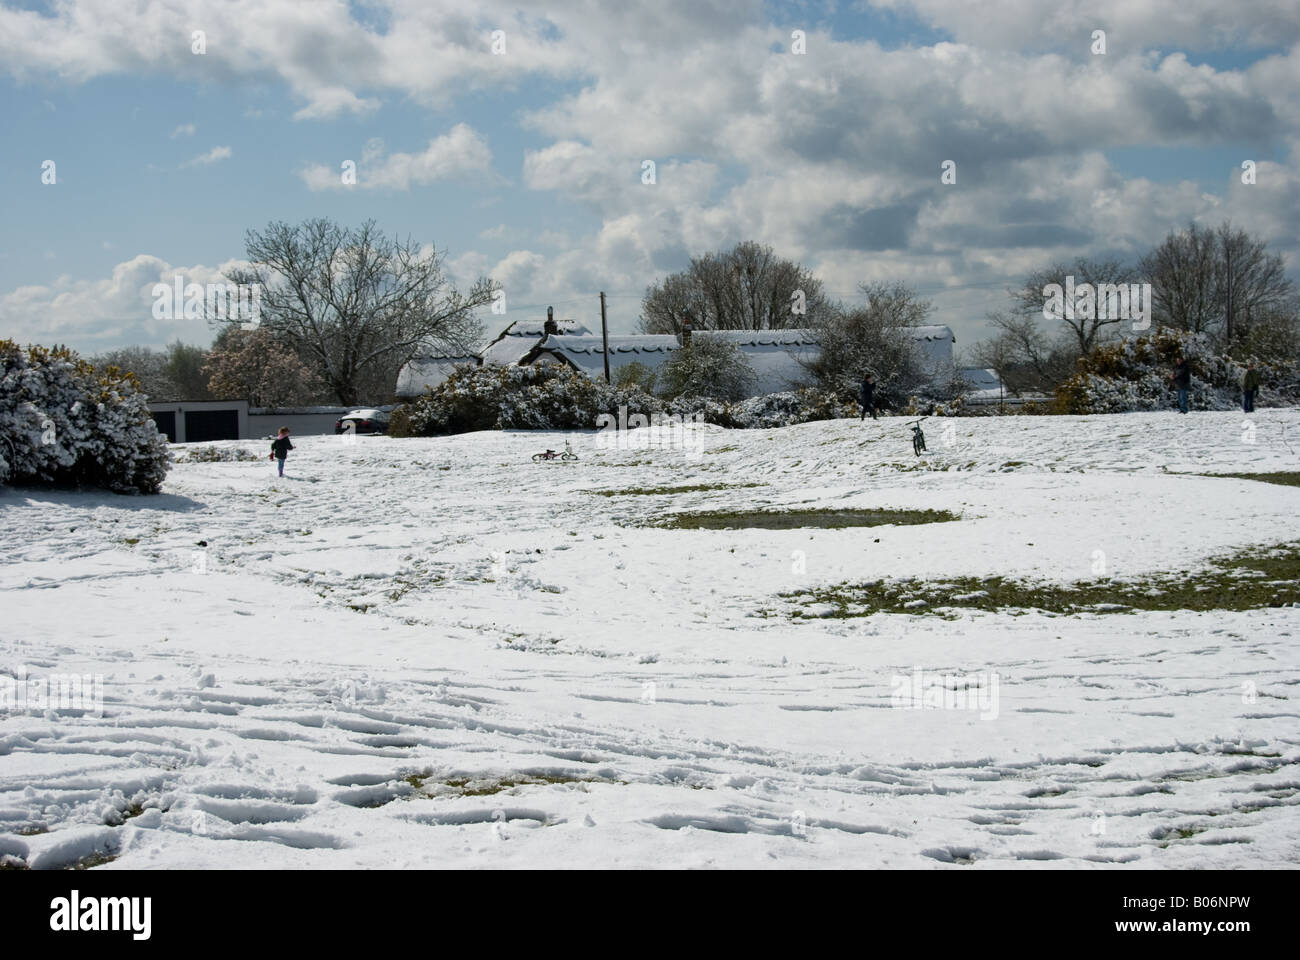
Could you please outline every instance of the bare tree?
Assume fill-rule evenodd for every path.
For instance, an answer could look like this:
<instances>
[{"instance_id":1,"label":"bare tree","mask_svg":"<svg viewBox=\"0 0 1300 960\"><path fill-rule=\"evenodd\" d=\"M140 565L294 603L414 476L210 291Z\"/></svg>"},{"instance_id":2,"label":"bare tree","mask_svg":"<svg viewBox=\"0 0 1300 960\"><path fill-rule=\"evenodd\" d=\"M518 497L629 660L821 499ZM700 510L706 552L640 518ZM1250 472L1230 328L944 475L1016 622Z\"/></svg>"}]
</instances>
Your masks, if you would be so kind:
<instances>
[{"instance_id":1,"label":"bare tree","mask_svg":"<svg viewBox=\"0 0 1300 960\"><path fill-rule=\"evenodd\" d=\"M425 344L452 353L465 353L481 334L475 311L491 300L495 287L490 279L480 276L465 295L459 293L444 274L442 252L382 236L373 220L349 230L325 219L313 219L296 226L274 221L262 232L246 233L246 255L253 267L230 272L231 282L260 286L260 322L279 342L290 346L343 405L361 402L361 390L369 372L387 365L391 369L410 359Z\"/></svg>"},{"instance_id":2,"label":"bare tree","mask_svg":"<svg viewBox=\"0 0 1300 960\"><path fill-rule=\"evenodd\" d=\"M1076 342L1068 331L1059 331L1054 338L1046 333L1035 317L1022 313L995 312L988 315L988 322L997 331L993 337L975 345L971 352L975 363L995 370L1008 389L1015 394L1052 392L1058 383L1073 372L1078 355Z\"/></svg>"},{"instance_id":3,"label":"bare tree","mask_svg":"<svg viewBox=\"0 0 1300 960\"><path fill-rule=\"evenodd\" d=\"M930 302L919 299L914 291L902 283L860 284L866 302L851 308L840 306L826 312L809 325L822 347L815 359L804 364L805 368L821 387L845 397L856 396L858 385L865 373L872 373L877 379L877 390L883 405L895 405L931 380L934 372L926 369L924 359L908 328L925 324L932 309Z\"/></svg>"},{"instance_id":4,"label":"bare tree","mask_svg":"<svg viewBox=\"0 0 1300 960\"><path fill-rule=\"evenodd\" d=\"M1282 309L1295 290L1287 276L1281 256L1267 253L1266 244L1225 221L1217 229L1203 228L1193 222L1183 231L1173 232L1141 261L1140 269L1151 284L1155 318L1160 324L1200 333L1213 333L1227 346L1248 336L1251 325L1263 316Z\"/></svg>"},{"instance_id":5,"label":"bare tree","mask_svg":"<svg viewBox=\"0 0 1300 960\"><path fill-rule=\"evenodd\" d=\"M831 309L820 281L798 263L776 256L771 247L746 240L732 249L693 258L686 270L669 276L649 287L643 301L640 325L644 333L679 334L688 318L696 330L759 330L809 327Z\"/></svg>"},{"instance_id":6,"label":"bare tree","mask_svg":"<svg viewBox=\"0 0 1300 960\"><path fill-rule=\"evenodd\" d=\"M1229 347L1236 340L1248 336L1253 323L1265 313L1284 304L1293 292L1293 284L1286 276L1282 256L1267 254L1265 243L1252 237L1243 230L1234 230L1226 220L1216 231L1217 257L1215 282L1221 299L1224 324L1222 339Z\"/></svg>"},{"instance_id":7,"label":"bare tree","mask_svg":"<svg viewBox=\"0 0 1300 960\"><path fill-rule=\"evenodd\" d=\"M1200 228L1193 221L1185 231L1169 233L1166 239L1141 260L1139 268L1152 287L1153 315L1158 325L1169 326L1197 333L1210 331L1219 321L1218 305L1219 301L1215 272L1215 237L1213 231Z\"/></svg>"},{"instance_id":8,"label":"bare tree","mask_svg":"<svg viewBox=\"0 0 1300 960\"><path fill-rule=\"evenodd\" d=\"M1057 284L1065 289L1067 277L1072 277L1075 288L1088 283L1097 293L1093 310L1072 310L1060 319L1076 342L1078 356L1086 355L1111 332L1107 328L1120 323L1123 318L1109 315L1111 311L1101 309L1104 300L1100 292L1104 285L1125 285L1136 282L1138 275L1135 269L1115 260L1094 260L1080 258L1071 263L1058 263L1031 273L1026 279L1024 285L1010 292L1017 312L1026 317L1043 317L1045 300L1044 288L1051 284Z\"/></svg>"}]
</instances>

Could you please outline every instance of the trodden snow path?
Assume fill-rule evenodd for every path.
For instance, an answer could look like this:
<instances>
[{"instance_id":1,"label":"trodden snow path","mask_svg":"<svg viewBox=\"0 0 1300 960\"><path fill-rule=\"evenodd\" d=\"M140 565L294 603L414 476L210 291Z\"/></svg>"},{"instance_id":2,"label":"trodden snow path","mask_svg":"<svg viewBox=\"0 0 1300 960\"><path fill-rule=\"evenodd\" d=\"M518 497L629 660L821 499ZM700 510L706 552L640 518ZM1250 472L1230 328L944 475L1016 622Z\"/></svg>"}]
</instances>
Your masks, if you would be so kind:
<instances>
[{"instance_id":1,"label":"trodden snow path","mask_svg":"<svg viewBox=\"0 0 1300 960\"><path fill-rule=\"evenodd\" d=\"M1061 581L1092 578L1099 551L1113 576L1191 568L1224 551L1300 539L1300 489L1197 474L1300 469L1300 411L1263 410L1254 414L1153 414L1083 418L1017 417L926 421L930 455L918 462L901 419L827 422L774 430L701 430L703 451L600 448L596 434L570 434L579 462L532 464L530 454L565 442L562 434L490 433L429 440L300 437L282 480L267 461L176 465L160 497L0 490L0 675L103 675L103 716L28 708L0 718L0 858L34 867L661 866L1278 866L1300 861L1300 609L1064 616L963 611L954 618L884 614L849 620L762 617L787 590L851 579L1007 574ZM670 511L791 507L945 508L960 522L836 530L651 530L626 524ZM953 685L997 683L994 709L900 709L893 695L915 673ZM753 484L671 495L596 496L588 490ZM254 441L217 444L264 453Z\"/></svg>"}]
</instances>

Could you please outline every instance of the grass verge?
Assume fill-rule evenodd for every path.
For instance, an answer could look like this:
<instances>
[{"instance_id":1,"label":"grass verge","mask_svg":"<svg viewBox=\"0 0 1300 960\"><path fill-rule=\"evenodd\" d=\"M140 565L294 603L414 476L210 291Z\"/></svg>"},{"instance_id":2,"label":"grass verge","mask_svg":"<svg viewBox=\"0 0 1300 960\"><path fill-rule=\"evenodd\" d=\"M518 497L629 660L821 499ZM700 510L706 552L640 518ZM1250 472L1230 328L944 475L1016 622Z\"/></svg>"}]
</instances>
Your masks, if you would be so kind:
<instances>
[{"instance_id":1,"label":"grass verge","mask_svg":"<svg viewBox=\"0 0 1300 960\"><path fill-rule=\"evenodd\" d=\"M958 608L991 611L1036 609L1060 614L1153 611L1244 610L1300 604L1300 543L1290 543L1210 560L1202 570L1164 573L1131 579L1106 578L1064 584L1023 581L1000 577L961 577L935 581L905 579L827 586L781 594L782 598L798 606L790 615L844 618L884 613L942 614ZM801 608L820 607L814 615Z\"/></svg>"},{"instance_id":2,"label":"grass verge","mask_svg":"<svg viewBox=\"0 0 1300 960\"><path fill-rule=\"evenodd\" d=\"M864 509L809 509L805 510L781 510L719 511L672 514L645 522L640 525L666 529L753 529L782 530L808 528L827 529L889 525L907 525L954 521L961 517L946 510Z\"/></svg>"},{"instance_id":3,"label":"grass verge","mask_svg":"<svg viewBox=\"0 0 1300 960\"><path fill-rule=\"evenodd\" d=\"M1300 472L1292 471L1280 471L1282 472L1247 473L1203 474L1203 476L1253 480L1268 483L1293 486L1300 486Z\"/></svg>"},{"instance_id":4,"label":"grass verge","mask_svg":"<svg viewBox=\"0 0 1300 960\"><path fill-rule=\"evenodd\" d=\"M757 483L749 483L735 484L717 483L676 486L640 487L606 490L591 490L583 491L589 494L607 497L644 495L670 495L687 493L759 487L764 485Z\"/></svg>"}]
</instances>

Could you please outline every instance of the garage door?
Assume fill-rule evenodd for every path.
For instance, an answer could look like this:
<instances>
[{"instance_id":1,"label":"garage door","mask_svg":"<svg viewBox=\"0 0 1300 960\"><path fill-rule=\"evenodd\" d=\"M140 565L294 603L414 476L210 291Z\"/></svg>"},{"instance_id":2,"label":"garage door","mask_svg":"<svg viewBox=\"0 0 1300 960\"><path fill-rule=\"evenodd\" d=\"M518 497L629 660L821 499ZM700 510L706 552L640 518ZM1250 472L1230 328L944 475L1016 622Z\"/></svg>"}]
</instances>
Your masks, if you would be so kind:
<instances>
[{"instance_id":1,"label":"garage door","mask_svg":"<svg viewBox=\"0 0 1300 960\"><path fill-rule=\"evenodd\" d=\"M238 409L185 412L185 442L194 442L233 439L239 439L239 422Z\"/></svg>"},{"instance_id":2,"label":"garage door","mask_svg":"<svg viewBox=\"0 0 1300 960\"><path fill-rule=\"evenodd\" d=\"M160 433L164 433L167 437L169 442L176 443L176 415L174 411L152 412L152 416Z\"/></svg>"}]
</instances>

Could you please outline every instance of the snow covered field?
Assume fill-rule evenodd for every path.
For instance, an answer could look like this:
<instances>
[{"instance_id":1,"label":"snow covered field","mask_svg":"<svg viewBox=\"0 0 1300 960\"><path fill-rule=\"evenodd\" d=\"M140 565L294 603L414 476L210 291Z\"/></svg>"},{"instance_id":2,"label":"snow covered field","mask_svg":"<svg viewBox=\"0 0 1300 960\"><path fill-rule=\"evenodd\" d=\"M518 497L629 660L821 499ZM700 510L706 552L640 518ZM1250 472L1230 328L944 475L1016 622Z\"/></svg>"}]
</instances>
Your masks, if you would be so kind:
<instances>
[{"instance_id":1,"label":"snow covered field","mask_svg":"<svg viewBox=\"0 0 1300 960\"><path fill-rule=\"evenodd\" d=\"M159 497L0 490L0 673L103 675L103 716L10 711L0 722L0 853L39 868L90 862L113 867L885 866L900 867L1280 866L1300 860L1300 608L1217 613L889 615L850 619L788 618L781 592L850 579L1006 574L1063 581L1092 578L1100 556L1112 576L1185 569L1235 548L1300 540L1300 488L1189 474L1300 469L1300 411L1259 410L1252 439L1237 413L927 420L928 469L913 457L902 420L840 421L749 432L702 427L703 455L672 449L598 449L596 434L570 435L579 462L532 464L531 453L564 444L564 434L488 433L429 440L303 437L279 480L261 442L222 443L258 453L258 462L178 463ZM834 530L661 530L630 524L669 511L758 507L937 507L961 514L960 522ZM951 709L900 709L894 694L919 669L922 682L977 683L997 700ZM742 485L674 495L596 496L587 490Z\"/></svg>"}]
</instances>

